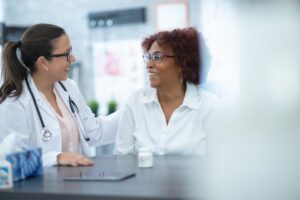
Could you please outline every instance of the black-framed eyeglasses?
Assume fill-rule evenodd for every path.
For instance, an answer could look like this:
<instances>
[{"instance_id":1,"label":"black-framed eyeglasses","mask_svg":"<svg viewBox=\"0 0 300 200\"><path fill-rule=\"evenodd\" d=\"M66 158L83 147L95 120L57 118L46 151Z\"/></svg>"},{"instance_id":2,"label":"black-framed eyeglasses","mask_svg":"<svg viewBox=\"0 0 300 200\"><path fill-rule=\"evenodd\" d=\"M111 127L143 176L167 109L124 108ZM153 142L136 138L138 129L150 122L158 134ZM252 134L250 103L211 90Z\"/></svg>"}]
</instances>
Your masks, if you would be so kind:
<instances>
[{"instance_id":1,"label":"black-framed eyeglasses","mask_svg":"<svg viewBox=\"0 0 300 200\"><path fill-rule=\"evenodd\" d=\"M164 59L162 58L171 57L176 57L172 55L166 55L161 52L156 52L152 54L148 53L143 54L143 59L146 64L149 60L151 60L156 63L158 63L162 61Z\"/></svg>"},{"instance_id":2,"label":"black-framed eyeglasses","mask_svg":"<svg viewBox=\"0 0 300 200\"><path fill-rule=\"evenodd\" d=\"M66 53L58 54L52 54L46 57L50 57L48 58L53 57L66 57L69 62L72 55L72 48L70 48Z\"/></svg>"}]
</instances>

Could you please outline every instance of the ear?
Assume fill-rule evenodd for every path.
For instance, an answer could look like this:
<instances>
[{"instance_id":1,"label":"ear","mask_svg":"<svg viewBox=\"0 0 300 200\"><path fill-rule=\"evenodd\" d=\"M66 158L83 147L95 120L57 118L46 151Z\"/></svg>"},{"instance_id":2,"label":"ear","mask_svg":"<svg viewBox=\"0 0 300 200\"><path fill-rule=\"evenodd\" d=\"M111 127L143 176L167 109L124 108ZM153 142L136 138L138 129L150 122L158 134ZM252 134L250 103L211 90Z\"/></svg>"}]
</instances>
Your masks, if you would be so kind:
<instances>
[{"instance_id":1,"label":"ear","mask_svg":"<svg viewBox=\"0 0 300 200\"><path fill-rule=\"evenodd\" d=\"M178 73L181 74L182 74L182 67L178 65L177 68Z\"/></svg>"},{"instance_id":2,"label":"ear","mask_svg":"<svg viewBox=\"0 0 300 200\"><path fill-rule=\"evenodd\" d=\"M183 82L183 76L182 71L182 67L178 66L178 69L177 67L179 76L181 82Z\"/></svg>"},{"instance_id":3,"label":"ear","mask_svg":"<svg viewBox=\"0 0 300 200\"><path fill-rule=\"evenodd\" d=\"M49 67L48 69L49 64L48 60L43 56L41 56L37 59L36 64L38 68L38 69L43 70L44 70L48 71Z\"/></svg>"}]
</instances>

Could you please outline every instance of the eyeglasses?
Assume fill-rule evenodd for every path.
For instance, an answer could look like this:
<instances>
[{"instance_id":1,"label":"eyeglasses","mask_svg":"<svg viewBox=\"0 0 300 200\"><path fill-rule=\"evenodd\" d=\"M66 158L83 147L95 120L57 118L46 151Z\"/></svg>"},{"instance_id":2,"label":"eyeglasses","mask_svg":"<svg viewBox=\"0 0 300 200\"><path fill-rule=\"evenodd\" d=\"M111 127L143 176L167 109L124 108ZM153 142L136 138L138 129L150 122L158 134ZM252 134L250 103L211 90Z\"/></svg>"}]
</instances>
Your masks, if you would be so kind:
<instances>
[{"instance_id":1,"label":"eyeglasses","mask_svg":"<svg viewBox=\"0 0 300 200\"><path fill-rule=\"evenodd\" d=\"M71 56L73 55L72 52L72 48L70 48L66 53L58 54L52 54L46 57L66 57L68 62L69 61L70 61Z\"/></svg>"},{"instance_id":2,"label":"eyeglasses","mask_svg":"<svg viewBox=\"0 0 300 200\"><path fill-rule=\"evenodd\" d=\"M146 53L143 55L143 59L146 64L149 60L151 60L156 63L157 63L161 62L163 58L168 57L176 57L172 55L165 55L161 52L156 52L152 54L148 53Z\"/></svg>"}]
</instances>

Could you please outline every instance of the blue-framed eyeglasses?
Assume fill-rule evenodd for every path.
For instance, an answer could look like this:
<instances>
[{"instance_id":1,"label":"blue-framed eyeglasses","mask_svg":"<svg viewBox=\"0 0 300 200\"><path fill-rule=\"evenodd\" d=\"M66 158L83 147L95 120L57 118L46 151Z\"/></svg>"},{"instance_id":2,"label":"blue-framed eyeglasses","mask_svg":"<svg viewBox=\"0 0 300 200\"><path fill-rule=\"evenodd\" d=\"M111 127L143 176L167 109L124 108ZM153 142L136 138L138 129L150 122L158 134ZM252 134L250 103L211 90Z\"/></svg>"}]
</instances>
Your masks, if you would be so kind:
<instances>
[{"instance_id":1,"label":"blue-framed eyeglasses","mask_svg":"<svg viewBox=\"0 0 300 200\"><path fill-rule=\"evenodd\" d=\"M72 52L72 48L70 48L66 53L58 54L52 54L46 57L50 57L48 58L53 57L66 57L69 62L72 55L73 55Z\"/></svg>"},{"instance_id":2,"label":"blue-framed eyeglasses","mask_svg":"<svg viewBox=\"0 0 300 200\"><path fill-rule=\"evenodd\" d=\"M143 54L143 59L145 63L149 62L151 60L156 63L158 63L162 61L164 59L162 58L171 57L176 57L172 55L166 55L161 52L156 52L152 54L148 53Z\"/></svg>"}]
</instances>

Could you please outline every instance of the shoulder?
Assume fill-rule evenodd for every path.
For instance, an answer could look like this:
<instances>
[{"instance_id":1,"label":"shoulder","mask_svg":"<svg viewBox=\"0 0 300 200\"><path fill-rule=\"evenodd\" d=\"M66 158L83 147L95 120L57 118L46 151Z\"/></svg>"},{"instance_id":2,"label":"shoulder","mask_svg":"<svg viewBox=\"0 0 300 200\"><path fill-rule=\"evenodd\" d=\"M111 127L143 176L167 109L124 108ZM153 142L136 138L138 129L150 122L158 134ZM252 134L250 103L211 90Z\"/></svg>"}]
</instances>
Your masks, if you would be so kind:
<instances>
[{"instance_id":1,"label":"shoulder","mask_svg":"<svg viewBox=\"0 0 300 200\"><path fill-rule=\"evenodd\" d=\"M218 106L220 101L218 96L208 91L201 89L199 89L199 106L200 110L201 110L208 115L210 113L215 110Z\"/></svg>"},{"instance_id":2,"label":"shoulder","mask_svg":"<svg viewBox=\"0 0 300 200\"><path fill-rule=\"evenodd\" d=\"M26 88L25 83L23 83L23 86L22 91L19 97L12 96L8 96L5 100L5 101L0 104L0 106L3 110L3 108L8 109L6 108L22 107L26 108L31 101L32 99L29 92L27 86Z\"/></svg>"},{"instance_id":3,"label":"shoulder","mask_svg":"<svg viewBox=\"0 0 300 200\"><path fill-rule=\"evenodd\" d=\"M22 100L22 95L19 97L10 97L6 98L6 100L0 104L0 111L6 113L4 114L11 113L20 113L18 114L24 113L25 108L29 107L27 105L29 101L23 98Z\"/></svg>"},{"instance_id":4,"label":"shoulder","mask_svg":"<svg viewBox=\"0 0 300 200\"><path fill-rule=\"evenodd\" d=\"M198 89L198 93L200 98L199 97L199 101L200 103L209 104L214 104L218 102L219 101L219 97L212 93L203 89Z\"/></svg>"},{"instance_id":5,"label":"shoulder","mask_svg":"<svg viewBox=\"0 0 300 200\"><path fill-rule=\"evenodd\" d=\"M130 95L129 96L126 101L126 104L136 104L134 105L140 104L144 102L146 102L150 100L153 96L154 95L156 94L156 90L155 89L150 87L146 87L138 90L134 92Z\"/></svg>"},{"instance_id":6,"label":"shoulder","mask_svg":"<svg viewBox=\"0 0 300 200\"><path fill-rule=\"evenodd\" d=\"M200 88L198 85L187 83L187 91L186 93L188 101L187 101L190 106L197 109L202 111L206 110L210 110L211 108L215 106L218 101L218 97L214 94L210 92Z\"/></svg>"}]
</instances>

